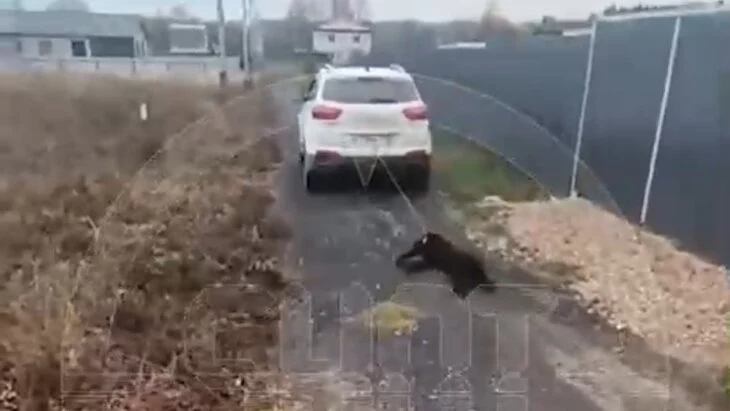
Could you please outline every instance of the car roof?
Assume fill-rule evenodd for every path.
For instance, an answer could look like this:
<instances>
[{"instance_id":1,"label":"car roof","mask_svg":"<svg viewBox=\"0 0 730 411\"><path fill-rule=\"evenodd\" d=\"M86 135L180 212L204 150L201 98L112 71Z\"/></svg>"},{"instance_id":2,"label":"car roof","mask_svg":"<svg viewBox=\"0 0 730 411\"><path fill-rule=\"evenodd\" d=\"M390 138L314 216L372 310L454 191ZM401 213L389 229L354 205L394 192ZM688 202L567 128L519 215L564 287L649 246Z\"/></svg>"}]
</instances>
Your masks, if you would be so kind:
<instances>
[{"instance_id":1,"label":"car roof","mask_svg":"<svg viewBox=\"0 0 730 411\"><path fill-rule=\"evenodd\" d=\"M388 67L376 67L354 66L343 66L339 67L324 68L320 73L326 78L337 78L360 77L384 77L410 80L412 77L407 72Z\"/></svg>"}]
</instances>

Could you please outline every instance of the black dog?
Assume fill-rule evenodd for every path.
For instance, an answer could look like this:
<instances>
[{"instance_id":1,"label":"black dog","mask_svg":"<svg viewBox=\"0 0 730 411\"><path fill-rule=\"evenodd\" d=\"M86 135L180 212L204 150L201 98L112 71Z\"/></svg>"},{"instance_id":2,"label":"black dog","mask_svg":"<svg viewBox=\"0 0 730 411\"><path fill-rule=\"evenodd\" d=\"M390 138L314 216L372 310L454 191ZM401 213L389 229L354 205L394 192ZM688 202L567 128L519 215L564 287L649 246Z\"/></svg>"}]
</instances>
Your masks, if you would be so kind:
<instances>
[{"instance_id":1,"label":"black dog","mask_svg":"<svg viewBox=\"0 0 730 411\"><path fill-rule=\"evenodd\" d=\"M428 232L413 244L412 248L398 257L395 262L397 267L405 269L408 274L431 269L437 269L447 276L456 295L463 299L467 297L471 291L480 286L491 293L496 287L495 282L487 276L479 259L464 250L459 249L439 234ZM415 257L420 257L418 261L408 262Z\"/></svg>"}]
</instances>

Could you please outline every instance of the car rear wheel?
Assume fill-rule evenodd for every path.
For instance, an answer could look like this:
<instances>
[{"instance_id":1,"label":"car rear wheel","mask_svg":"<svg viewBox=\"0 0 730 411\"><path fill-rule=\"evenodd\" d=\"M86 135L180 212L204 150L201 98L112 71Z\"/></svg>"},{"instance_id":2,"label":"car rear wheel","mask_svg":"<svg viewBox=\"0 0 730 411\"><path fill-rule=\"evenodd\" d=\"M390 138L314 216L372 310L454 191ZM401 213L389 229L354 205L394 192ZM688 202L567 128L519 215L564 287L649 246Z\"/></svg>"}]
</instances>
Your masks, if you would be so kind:
<instances>
[{"instance_id":1,"label":"car rear wheel","mask_svg":"<svg viewBox=\"0 0 730 411\"><path fill-rule=\"evenodd\" d=\"M306 155L302 154L301 170L302 172L302 182L306 191L309 193L313 193L317 191L320 187L320 176L316 174L315 170L312 169L311 164L311 159L308 159Z\"/></svg>"},{"instance_id":2,"label":"car rear wheel","mask_svg":"<svg viewBox=\"0 0 730 411\"><path fill-rule=\"evenodd\" d=\"M319 177L312 171L305 171L303 181L305 188L308 193L315 193L319 191L320 187L320 181Z\"/></svg>"}]
</instances>

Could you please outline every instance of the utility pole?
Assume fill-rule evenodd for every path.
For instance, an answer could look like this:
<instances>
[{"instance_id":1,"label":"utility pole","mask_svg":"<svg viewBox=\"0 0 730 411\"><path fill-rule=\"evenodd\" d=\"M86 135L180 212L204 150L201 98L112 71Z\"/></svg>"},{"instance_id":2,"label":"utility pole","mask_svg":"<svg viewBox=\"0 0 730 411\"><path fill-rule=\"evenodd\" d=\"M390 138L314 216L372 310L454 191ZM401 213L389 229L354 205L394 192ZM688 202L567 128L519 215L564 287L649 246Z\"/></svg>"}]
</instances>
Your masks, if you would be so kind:
<instances>
[{"instance_id":1,"label":"utility pole","mask_svg":"<svg viewBox=\"0 0 730 411\"><path fill-rule=\"evenodd\" d=\"M228 83L226 43L225 22L225 16L223 4L223 0L217 0L218 25L219 24L218 30L219 46L220 67L219 78L219 83L221 87L225 87Z\"/></svg>"},{"instance_id":2,"label":"utility pole","mask_svg":"<svg viewBox=\"0 0 730 411\"><path fill-rule=\"evenodd\" d=\"M250 89L252 85L251 71L250 62L251 62L250 55L250 22L252 13L251 4L251 0L242 0L242 64L242 68L244 72L244 89Z\"/></svg>"}]
</instances>

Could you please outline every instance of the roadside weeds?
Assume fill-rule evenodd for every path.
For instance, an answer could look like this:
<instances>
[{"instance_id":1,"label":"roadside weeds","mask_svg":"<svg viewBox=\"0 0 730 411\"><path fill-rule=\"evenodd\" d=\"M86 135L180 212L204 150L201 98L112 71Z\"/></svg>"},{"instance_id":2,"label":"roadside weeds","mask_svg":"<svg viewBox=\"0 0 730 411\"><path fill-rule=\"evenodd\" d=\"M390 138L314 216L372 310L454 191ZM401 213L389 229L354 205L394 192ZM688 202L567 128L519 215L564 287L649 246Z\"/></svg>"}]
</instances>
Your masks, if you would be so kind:
<instances>
[{"instance_id":1,"label":"roadside weeds","mask_svg":"<svg viewBox=\"0 0 730 411\"><path fill-rule=\"evenodd\" d=\"M277 259L289 235L287 226L267 212L275 197L270 186L280 156L274 143L263 136L262 114L268 103L265 93L235 101L215 89L171 83L136 82L112 78L84 78L29 75L1 79L4 134L0 146L0 229L4 233L1 248L0 325L4 331L0 343L1 381L0 408L30 410L61 409L228 409L242 405L254 409L271 409L276 399L270 388L281 382L272 366L276 358L278 305L287 284ZM150 120L139 120L139 102L149 103Z\"/></svg>"}]
</instances>

